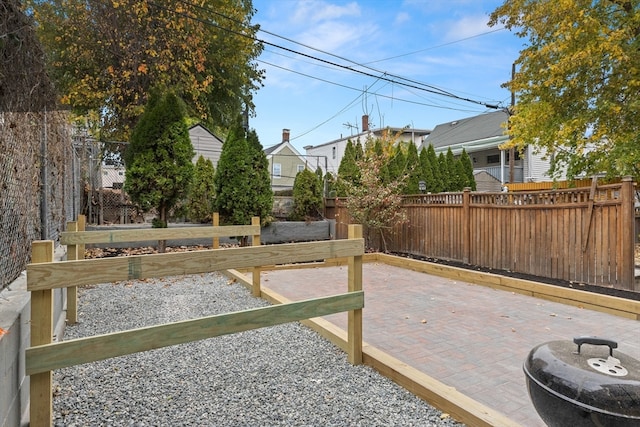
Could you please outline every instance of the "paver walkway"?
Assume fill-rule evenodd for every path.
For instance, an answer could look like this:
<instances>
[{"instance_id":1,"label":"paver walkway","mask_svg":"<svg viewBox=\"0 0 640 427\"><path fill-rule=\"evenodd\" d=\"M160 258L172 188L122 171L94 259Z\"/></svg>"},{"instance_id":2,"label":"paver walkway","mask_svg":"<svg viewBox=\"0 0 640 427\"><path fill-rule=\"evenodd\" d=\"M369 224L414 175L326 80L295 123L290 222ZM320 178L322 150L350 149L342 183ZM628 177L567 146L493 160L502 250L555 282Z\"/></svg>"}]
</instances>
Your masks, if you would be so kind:
<instances>
[{"instance_id":1,"label":"paver walkway","mask_svg":"<svg viewBox=\"0 0 640 427\"><path fill-rule=\"evenodd\" d=\"M530 350L538 344L553 340L571 340L574 336L587 335L603 336L617 341L621 352L640 360L640 322L580 308L403 269L379 263L365 263L363 267L363 288L365 292L365 307L363 311L363 337L366 342L485 405L502 413L512 420L526 427L544 426L528 397L522 365ZM261 284L292 300L297 300L347 292L347 266L273 271L262 272ZM342 329L346 329L347 315L341 312L324 318Z\"/></svg>"}]
</instances>

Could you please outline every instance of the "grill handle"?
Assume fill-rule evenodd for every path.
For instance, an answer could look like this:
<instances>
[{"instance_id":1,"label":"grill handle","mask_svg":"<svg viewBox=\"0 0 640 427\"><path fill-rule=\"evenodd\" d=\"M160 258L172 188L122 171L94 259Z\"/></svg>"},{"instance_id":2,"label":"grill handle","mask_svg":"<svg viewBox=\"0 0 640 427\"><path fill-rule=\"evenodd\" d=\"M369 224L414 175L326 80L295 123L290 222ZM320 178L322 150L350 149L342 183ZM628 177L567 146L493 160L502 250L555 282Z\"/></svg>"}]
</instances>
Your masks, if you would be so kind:
<instances>
[{"instance_id":1,"label":"grill handle","mask_svg":"<svg viewBox=\"0 0 640 427\"><path fill-rule=\"evenodd\" d=\"M591 336L582 336L580 337L574 337L573 342L578 345L577 354L580 354L582 344L601 345L605 345L609 347L609 352L611 357L613 357L613 349L617 348L618 346L617 342L608 339Z\"/></svg>"}]
</instances>

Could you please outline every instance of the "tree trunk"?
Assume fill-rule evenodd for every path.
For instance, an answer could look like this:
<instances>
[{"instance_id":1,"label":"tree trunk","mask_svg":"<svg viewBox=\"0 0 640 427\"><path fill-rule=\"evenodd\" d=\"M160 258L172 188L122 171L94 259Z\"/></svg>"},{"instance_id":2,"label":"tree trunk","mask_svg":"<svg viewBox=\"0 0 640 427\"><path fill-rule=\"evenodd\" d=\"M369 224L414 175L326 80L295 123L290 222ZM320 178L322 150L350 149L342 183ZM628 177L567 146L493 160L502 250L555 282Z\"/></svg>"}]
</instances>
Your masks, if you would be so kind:
<instances>
[{"instance_id":1,"label":"tree trunk","mask_svg":"<svg viewBox=\"0 0 640 427\"><path fill-rule=\"evenodd\" d=\"M159 209L159 213L160 227L163 228L167 228L167 223L166 216L167 210L165 206L161 206ZM158 252L161 253L165 253L166 251L166 240L159 240L158 243Z\"/></svg>"}]
</instances>

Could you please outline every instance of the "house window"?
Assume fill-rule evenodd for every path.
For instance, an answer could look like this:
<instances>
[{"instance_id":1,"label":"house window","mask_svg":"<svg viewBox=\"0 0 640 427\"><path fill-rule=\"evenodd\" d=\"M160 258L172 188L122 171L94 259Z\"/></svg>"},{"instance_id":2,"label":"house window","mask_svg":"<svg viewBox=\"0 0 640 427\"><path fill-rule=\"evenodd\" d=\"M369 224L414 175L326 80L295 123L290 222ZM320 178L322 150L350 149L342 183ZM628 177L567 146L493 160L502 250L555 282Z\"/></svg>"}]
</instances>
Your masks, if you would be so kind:
<instances>
[{"instance_id":1,"label":"house window","mask_svg":"<svg viewBox=\"0 0 640 427\"><path fill-rule=\"evenodd\" d=\"M519 151L515 150L514 161L520 160L520 155ZM510 152L508 150L506 153L506 161L509 161L509 156Z\"/></svg>"},{"instance_id":2,"label":"house window","mask_svg":"<svg viewBox=\"0 0 640 427\"><path fill-rule=\"evenodd\" d=\"M276 178L280 178L281 176L281 164L279 163L274 163L273 166L273 177Z\"/></svg>"},{"instance_id":3,"label":"house window","mask_svg":"<svg viewBox=\"0 0 640 427\"><path fill-rule=\"evenodd\" d=\"M333 147L332 150L332 159L336 159L336 147Z\"/></svg>"},{"instance_id":4,"label":"house window","mask_svg":"<svg viewBox=\"0 0 640 427\"><path fill-rule=\"evenodd\" d=\"M302 164L298 164L297 167L297 173L302 172L305 168L306 167Z\"/></svg>"},{"instance_id":5,"label":"house window","mask_svg":"<svg viewBox=\"0 0 640 427\"><path fill-rule=\"evenodd\" d=\"M487 164L491 164L500 163L500 155L498 154L494 155L491 155L487 156Z\"/></svg>"}]
</instances>

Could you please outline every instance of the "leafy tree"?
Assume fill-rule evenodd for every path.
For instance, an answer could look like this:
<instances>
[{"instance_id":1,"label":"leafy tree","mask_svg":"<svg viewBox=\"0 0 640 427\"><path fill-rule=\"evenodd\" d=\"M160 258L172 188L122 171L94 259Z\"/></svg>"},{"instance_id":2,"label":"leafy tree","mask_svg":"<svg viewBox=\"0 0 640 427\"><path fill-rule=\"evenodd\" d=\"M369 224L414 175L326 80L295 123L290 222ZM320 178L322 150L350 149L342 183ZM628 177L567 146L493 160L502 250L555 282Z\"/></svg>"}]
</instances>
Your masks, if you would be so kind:
<instances>
[{"instance_id":1,"label":"leafy tree","mask_svg":"<svg viewBox=\"0 0 640 427\"><path fill-rule=\"evenodd\" d=\"M293 198L294 204L291 219L296 220L302 220L317 219L322 217L323 200L322 197L322 185L316 174L307 169L304 169L296 175L293 188Z\"/></svg>"},{"instance_id":2,"label":"leafy tree","mask_svg":"<svg viewBox=\"0 0 640 427\"><path fill-rule=\"evenodd\" d=\"M193 179L190 186L187 209L189 218L193 221L198 222L206 222L211 220L214 209L215 195L214 179L215 171L213 164L210 159L206 159L202 156L199 156L194 169Z\"/></svg>"},{"instance_id":3,"label":"leafy tree","mask_svg":"<svg viewBox=\"0 0 640 427\"><path fill-rule=\"evenodd\" d=\"M251 0L204 0L200 2L187 2L175 0L109 0L27 0L26 5L36 22L38 34L47 54L49 72L62 96L62 102L71 106L75 112L99 121L104 139L126 140L147 101L147 95L152 87L172 88L186 103L189 115L199 118L209 125L230 125L227 118L236 116L246 107L253 110L252 93L259 88L263 75L255 61L263 48L254 38L259 26L250 24L254 11Z\"/></svg>"},{"instance_id":4,"label":"leafy tree","mask_svg":"<svg viewBox=\"0 0 640 427\"><path fill-rule=\"evenodd\" d=\"M392 155L388 160L386 164L388 169L388 174L390 182L396 181L402 177L407 173L407 166L406 157L400 145L398 143L392 150Z\"/></svg>"},{"instance_id":5,"label":"leafy tree","mask_svg":"<svg viewBox=\"0 0 640 427\"><path fill-rule=\"evenodd\" d=\"M164 94L154 93L132 134L130 145L125 153L127 172L125 178L125 189L133 201L139 204L142 209L146 211L156 208L158 213L154 226L166 228L168 212L186 192L192 179L193 169L192 159L194 154L183 112L183 108L178 97L173 93Z\"/></svg>"},{"instance_id":6,"label":"leafy tree","mask_svg":"<svg viewBox=\"0 0 640 427\"><path fill-rule=\"evenodd\" d=\"M251 216L259 216L263 225L268 224L271 220L271 216L273 208L274 196L271 186L271 180L268 160L255 130L251 128L247 135L247 141L250 154L250 174L249 178L250 184L250 195L253 201L249 212Z\"/></svg>"},{"instance_id":7,"label":"leafy tree","mask_svg":"<svg viewBox=\"0 0 640 427\"><path fill-rule=\"evenodd\" d=\"M388 183L381 182L380 177L381 170L388 161L387 151L383 154L368 153L358 164L361 171L361 183L358 185L347 181L347 210L354 221L363 225L367 246L372 248L374 236L379 235L382 242L384 251L387 251L385 232L394 225L406 222L406 213L401 208L402 202L401 189L406 178L404 175L398 179Z\"/></svg>"},{"instance_id":8,"label":"leafy tree","mask_svg":"<svg viewBox=\"0 0 640 427\"><path fill-rule=\"evenodd\" d=\"M637 2L627 1L586 0L548 1L508 0L491 14L490 25L502 24L529 41L516 61L517 71L512 80L504 85L517 94L518 102L511 117L509 133L512 138L504 147L521 147L531 144L545 151L551 159L551 175L558 178L566 167L567 176L605 172L611 177L629 174L640 178L640 119L640 103L638 99L640 88L640 12Z\"/></svg>"}]
</instances>

